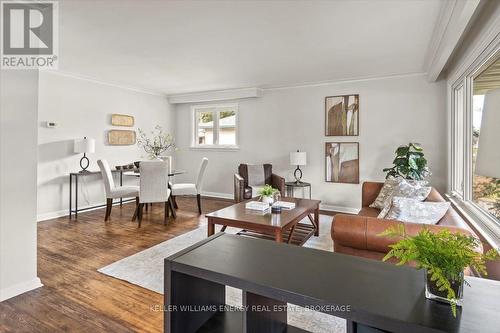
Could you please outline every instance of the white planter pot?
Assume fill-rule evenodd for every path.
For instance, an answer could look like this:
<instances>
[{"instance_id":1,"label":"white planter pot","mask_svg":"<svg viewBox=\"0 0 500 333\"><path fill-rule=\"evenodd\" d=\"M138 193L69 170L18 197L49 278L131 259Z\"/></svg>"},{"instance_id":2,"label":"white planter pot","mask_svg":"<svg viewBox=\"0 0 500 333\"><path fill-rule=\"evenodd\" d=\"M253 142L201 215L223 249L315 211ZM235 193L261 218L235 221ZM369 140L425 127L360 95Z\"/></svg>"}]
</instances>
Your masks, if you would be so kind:
<instances>
[{"instance_id":1,"label":"white planter pot","mask_svg":"<svg viewBox=\"0 0 500 333\"><path fill-rule=\"evenodd\" d=\"M274 199L271 195L271 197L263 196L262 197L261 201L266 203L270 205L272 205L274 203Z\"/></svg>"}]
</instances>

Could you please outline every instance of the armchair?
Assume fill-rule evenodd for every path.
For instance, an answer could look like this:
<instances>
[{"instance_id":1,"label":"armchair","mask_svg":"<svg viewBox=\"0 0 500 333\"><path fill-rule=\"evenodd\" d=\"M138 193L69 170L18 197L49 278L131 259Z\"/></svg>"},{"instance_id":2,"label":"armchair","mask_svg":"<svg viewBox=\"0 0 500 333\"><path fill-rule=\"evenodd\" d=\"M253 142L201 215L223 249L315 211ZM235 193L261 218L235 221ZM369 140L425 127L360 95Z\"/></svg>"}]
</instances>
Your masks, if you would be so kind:
<instances>
[{"instance_id":1,"label":"armchair","mask_svg":"<svg viewBox=\"0 0 500 333\"><path fill-rule=\"evenodd\" d=\"M248 164L240 164L238 168L238 172L234 176L234 198L235 202L240 202L252 198L252 195L256 188L252 188L249 184L249 177ZM264 184L269 185L279 190L283 197L285 193L285 180L284 178L272 173L272 164L263 164Z\"/></svg>"}]
</instances>

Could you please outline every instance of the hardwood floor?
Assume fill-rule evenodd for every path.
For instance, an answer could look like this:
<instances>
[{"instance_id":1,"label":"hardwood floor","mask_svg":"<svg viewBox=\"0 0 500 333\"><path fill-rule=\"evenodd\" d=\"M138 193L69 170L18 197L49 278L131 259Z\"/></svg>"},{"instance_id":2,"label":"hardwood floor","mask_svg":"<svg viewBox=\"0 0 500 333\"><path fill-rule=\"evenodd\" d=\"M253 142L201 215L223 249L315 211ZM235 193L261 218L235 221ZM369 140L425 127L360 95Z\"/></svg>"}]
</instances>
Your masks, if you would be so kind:
<instances>
[{"instance_id":1,"label":"hardwood floor","mask_svg":"<svg viewBox=\"0 0 500 333\"><path fill-rule=\"evenodd\" d=\"M0 303L0 332L162 332L163 313L153 310L155 306L163 304L163 296L151 291L99 273L97 269L123 258L196 228L200 225L206 223L203 215L199 216L197 212L196 198L178 198L177 200L179 207L176 220L170 218L167 226L163 225L163 204L157 204L144 215L141 229L137 228L137 223L131 221L135 205L127 204L122 207L114 206L109 221L104 222L105 209L78 214L78 220L70 220L66 217L38 223L38 275L45 286ZM210 212L228 206L232 202L213 199L203 199L203 212Z\"/></svg>"}]
</instances>

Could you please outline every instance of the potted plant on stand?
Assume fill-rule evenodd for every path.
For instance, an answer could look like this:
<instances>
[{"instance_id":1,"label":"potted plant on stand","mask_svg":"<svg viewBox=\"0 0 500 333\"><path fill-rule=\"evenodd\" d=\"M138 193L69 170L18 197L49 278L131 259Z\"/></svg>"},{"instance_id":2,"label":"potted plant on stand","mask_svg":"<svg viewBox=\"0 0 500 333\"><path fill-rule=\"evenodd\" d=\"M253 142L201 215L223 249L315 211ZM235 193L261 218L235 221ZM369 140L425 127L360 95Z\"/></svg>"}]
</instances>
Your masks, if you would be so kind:
<instances>
[{"instance_id":1,"label":"potted plant on stand","mask_svg":"<svg viewBox=\"0 0 500 333\"><path fill-rule=\"evenodd\" d=\"M425 293L427 298L451 304L452 315L456 316L456 305L461 306L463 298L463 283L469 284L464 280L464 270L468 267L483 275L487 275L485 264L486 260L497 260L499 255L497 250L492 249L484 254L477 251L479 247L479 240L473 236L455 233L445 229L436 233L431 232L428 228L424 228L415 236L408 236L403 225L389 229L378 235L402 239L400 241L389 246L391 249L383 259L385 261L393 257L399 259L398 266L412 262L415 263L417 268L426 270Z\"/></svg>"},{"instance_id":2,"label":"potted plant on stand","mask_svg":"<svg viewBox=\"0 0 500 333\"><path fill-rule=\"evenodd\" d=\"M274 203L276 194L280 191L276 189L269 185L266 185L258 191L258 193L261 197L261 201L270 204L268 205L272 205Z\"/></svg>"}]
</instances>

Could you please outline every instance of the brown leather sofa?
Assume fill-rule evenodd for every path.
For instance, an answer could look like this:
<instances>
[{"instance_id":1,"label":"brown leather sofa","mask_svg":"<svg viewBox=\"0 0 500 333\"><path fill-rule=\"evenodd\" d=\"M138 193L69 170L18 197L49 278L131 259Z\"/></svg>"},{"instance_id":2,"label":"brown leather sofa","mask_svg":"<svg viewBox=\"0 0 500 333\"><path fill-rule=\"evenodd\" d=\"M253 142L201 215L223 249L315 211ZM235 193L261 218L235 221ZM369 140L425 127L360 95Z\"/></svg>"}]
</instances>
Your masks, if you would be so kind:
<instances>
[{"instance_id":1,"label":"brown leather sofa","mask_svg":"<svg viewBox=\"0 0 500 333\"><path fill-rule=\"evenodd\" d=\"M238 173L234 175L234 198L235 202L240 202L252 198L252 188L248 184L248 164L240 164L238 168ZM264 172L265 184L270 185L274 188L278 189L283 197L284 196L285 188L285 180L284 178L272 173L272 164L263 164Z\"/></svg>"},{"instance_id":2,"label":"brown leather sofa","mask_svg":"<svg viewBox=\"0 0 500 333\"><path fill-rule=\"evenodd\" d=\"M378 260L381 260L389 250L389 245L397 242L397 239L376 236L388 228L401 223L405 225L406 232L410 235L416 235L422 228L426 227L430 230L436 232L445 228L452 231L477 236L474 232L453 208L450 208L443 218L435 225L425 225L413 223L407 223L394 220L378 219L379 209L369 207L375 200L383 186L383 183L373 182L364 182L362 188L362 208L357 215L336 214L334 218L331 229L331 235L333 240L335 252ZM425 201L437 202L446 200L433 188ZM482 246L476 250L482 253Z\"/></svg>"}]
</instances>

